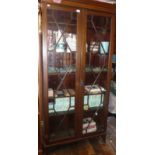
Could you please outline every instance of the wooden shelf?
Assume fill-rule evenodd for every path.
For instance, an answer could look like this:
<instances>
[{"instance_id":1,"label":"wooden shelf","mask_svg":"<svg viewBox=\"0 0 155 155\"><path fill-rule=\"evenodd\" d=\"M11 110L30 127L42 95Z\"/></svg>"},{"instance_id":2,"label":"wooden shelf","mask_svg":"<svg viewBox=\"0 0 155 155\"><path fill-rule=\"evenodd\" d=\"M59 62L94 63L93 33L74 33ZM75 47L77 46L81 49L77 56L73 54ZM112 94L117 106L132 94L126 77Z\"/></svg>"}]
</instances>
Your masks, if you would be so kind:
<instances>
[{"instance_id":1,"label":"wooden shelf","mask_svg":"<svg viewBox=\"0 0 155 155\"><path fill-rule=\"evenodd\" d=\"M72 110L68 111L64 111L53 113L49 113L49 117L54 117L52 116L56 117L62 115L70 115L75 114L75 110ZM85 110L83 109L84 114L85 113L94 112L98 109L99 111L103 109L103 106L99 107L101 108L97 107L93 107L88 109L89 110Z\"/></svg>"},{"instance_id":2,"label":"wooden shelf","mask_svg":"<svg viewBox=\"0 0 155 155\"><path fill-rule=\"evenodd\" d=\"M68 115L75 114L75 110L69 110L71 111L66 111L53 113L49 113L49 117L53 116L57 117L56 116L64 115Z\"/></svg>"}]
</instances>

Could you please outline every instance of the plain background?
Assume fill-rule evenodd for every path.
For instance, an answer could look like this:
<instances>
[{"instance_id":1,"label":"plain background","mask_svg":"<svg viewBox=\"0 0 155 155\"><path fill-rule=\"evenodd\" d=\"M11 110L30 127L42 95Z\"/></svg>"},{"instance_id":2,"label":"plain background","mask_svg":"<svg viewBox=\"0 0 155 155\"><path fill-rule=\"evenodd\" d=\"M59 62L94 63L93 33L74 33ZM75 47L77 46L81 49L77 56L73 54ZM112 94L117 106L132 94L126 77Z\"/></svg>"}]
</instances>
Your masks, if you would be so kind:
<instances>
[{"instance_id":1,"label":"plain background","mask_svg":"<svg viewBox=\"0 0 155 155\"><path fill-rule=\"evenodd\" d=\"M117 155L130 155L139 154L137 155L155 154L154 144L155 134L155 114L155 88L155 53L155 17L154 0L141 1L127 0L119 0L117 3L117 16L116 20L117 24L116 28L117 68L117 126L116 130L117 134ZM8 155L12 154L21 155L37 155L38 153L38 99L38 3L36 0L32 0L20 1L22 0L6 1L2 0L0 4L0 149L0 154Z\"/></svg>"}]
</instances>

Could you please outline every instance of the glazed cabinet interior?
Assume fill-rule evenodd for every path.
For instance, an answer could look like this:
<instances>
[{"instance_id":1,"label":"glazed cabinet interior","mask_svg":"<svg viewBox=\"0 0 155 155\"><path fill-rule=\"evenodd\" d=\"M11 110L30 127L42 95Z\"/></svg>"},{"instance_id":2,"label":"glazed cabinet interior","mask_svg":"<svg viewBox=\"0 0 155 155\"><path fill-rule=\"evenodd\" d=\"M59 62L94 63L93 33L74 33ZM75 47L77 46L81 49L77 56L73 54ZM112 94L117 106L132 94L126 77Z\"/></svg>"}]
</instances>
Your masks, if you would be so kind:
<instances>
[{"instance_id":1,"label":"glazed cabinet interior","mask_svg":"<svg viewBox=\"0 0 155 155\"><path fill-rule=\"evenodd\" d=\"M109 13L82 8L55 4L48 4L44 2L42 5L42 46L42 56L43 78L43 105L44 127L44 135L45 145L51 146L56 144L68 142L99 135L105 136L106 132L106 123L108 107L109 90L111 71L111 59L113 51L114 15Z\"/></svg>"}]
</instances>

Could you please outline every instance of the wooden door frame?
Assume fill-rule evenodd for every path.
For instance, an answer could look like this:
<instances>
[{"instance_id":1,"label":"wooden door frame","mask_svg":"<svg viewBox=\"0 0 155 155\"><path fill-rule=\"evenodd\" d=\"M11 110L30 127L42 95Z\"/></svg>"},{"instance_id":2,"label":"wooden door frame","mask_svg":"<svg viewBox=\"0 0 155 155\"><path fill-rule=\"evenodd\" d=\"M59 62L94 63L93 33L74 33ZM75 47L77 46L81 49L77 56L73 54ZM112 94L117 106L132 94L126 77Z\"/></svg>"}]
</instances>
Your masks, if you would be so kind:
<instances>
[{"instance_id":1,"label":"wooden door frame","mask_svg":"<svg viewBox=\"0 0 155 155\"><path fill-rule=\"evenodd\" d=\"M77 102L76 106L77 116L76 114L77 124L77 128L78 137L81 137L82 135L82 127L83 121L82 123L83 117L83 100L84 88L84 84L83 80L85 75L84 71L85 65L85 61L86 41L86 27L87 21L86 16L87 10L85 9L80 9L80 11L77 15L77 34L77 66L76 64L77 70L77 80L76 82L77 84L78 94L75 95L77 96L76 99L77 99L76 104Z\"/></svg>"},{"instance_id":2,"label":"wooden door frame","mask_svg":"<svg viewBox=\"0 0 155 155\"><path fill-rule=\"evenodd\" d=\"M108 109L109 104L110 88L111 81L112 71L112 58L115 48L115 43L114 45L115 38L114 40L116 29L116 16L114 15L112 15L111 20L111 25L110 40L109 53L108 62L108 66L107 81L106 85L107 90L106 91L107 93L105 97L105 101L104 112L104 122L105 128L107 131L107 125ZM104 136L106 136L105 134Z\"/></svg>"},{"instance_id":3,"label":"wooden door frame","mask_svg":"<svg viewBox=\"0 0 155 155\"><path fill-rule=\"evenodd\" d=\"M47 8L47 4L48 3L44 2L42 4L42 37L43 45L42 52L43 50L42 54L43 62L43 93L44 115L44 119L45 137L45 141L47 145L51 143L52 143L49 138L49 124L48 107L48 69L47 71L48 66L48 62L47 47L47 12L46 14ZM75 137L78 137L79 133L79 131L78 133L80 127L78 126L82 126L78 123L79 119L80 111L77 109L80 109L79 105L81 105L77 102L79 102L79 98L78 94L80 94L79 91L80 91L78 87L79 84L77 79L79 79L80 70L80 57L81 57L78 53L80 52L77 52L77 57L78 55L80 56L76 61L76 65L77 71L75 74L76 81L75 85L76 89L75 102L75 133L76 133ZM72 11L76 10L78 8L65 6L60 6L53 4L52 4L51 8L52 8L55 10ZM79 44L77 40L77 47L79 50L81 47L79 48ZM78 22L79 15L77 15L77 20ZM77 27L77 33L79 30L77 25ZM64 138L67 139L73 139L71 138ZM78 36L78 32L77 34L77 38L79 38ZM76 39L79 40L81 39ZM63 138L62 140L64 140Z\"/></svg>"},{"instance_id":4,"label":"wooden door frame","mask_svg":"<svg viewBox=\"0 0 155 155\"><path fill-rule=\"evenodd\" d=\"M42 65L43 69L43 109L44 113L43 111L44 119L44 139L46 144L50 143L49 142L49 128L48 111L48 73L47 75L48 71L48 64L47 59L48 61L47 57L48 59L47 52L47 12L46 14L47 8L47 4L48 3L44 2L42 4L41 2L42 16L41 20L42 24L42 55L43 67Z\"/></svg>"},{"instance_id":5,"label":"wooden door frame","mask_svg":"<svg viewBox=\"0 0 155 155\"><path fill-rule=\"evenodd\" d=\"M82 36L84 39L82 41L82 45L80 47L82 59L81 60L81 73L80 77L81 77L80 81L84 81L85 79L85 67L86 49L86 45L87 27L87 16L90 15L95 15L100 16L111 17L111 23L110 40L108 61L108 71L106 76L107 76L105 100L104 101L103 115L103 119L102 124L103 122L105 131L106 133L107 123L108 109L109 101L110 87L111 75L112 61L112 57L114 50L114 39L116 23L115 18L116 18L114 14L106 13L107 12L94 11L86 9L84 9L83 18L84 20L85 18L85 22L83 22L81 27L80 28L80 29L84 29L84 28L86 29L80 32L83 36L85 33L86 37ZM80 109L82 114L80 116L80 123L83 118L83 112L84 114L83 107L83 103L84 91L81 87L80 93L83 94L79 98L81 102L81 104ZM81 131L81 136L83 136L82 132ZM105 136L104 136L103 137L105 141ZM105 132L104 134L105 135Z\"/></svg>"}]
</instances>

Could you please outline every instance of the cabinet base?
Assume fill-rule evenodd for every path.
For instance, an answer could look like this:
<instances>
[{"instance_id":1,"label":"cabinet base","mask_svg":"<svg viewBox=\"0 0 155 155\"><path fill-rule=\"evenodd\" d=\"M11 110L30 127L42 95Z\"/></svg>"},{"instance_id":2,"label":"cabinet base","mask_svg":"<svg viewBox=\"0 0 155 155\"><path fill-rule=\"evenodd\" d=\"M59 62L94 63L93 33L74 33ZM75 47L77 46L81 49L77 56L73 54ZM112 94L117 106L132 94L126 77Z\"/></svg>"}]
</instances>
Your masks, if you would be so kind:
<instances>
[{"instance_id":1,"label":"cabinet base","mask_svg":"<svg viewBox=\"0 0 155 155\"><path fill-rule=\"evenodd\" d=\"M93 138L98 137L99 139L98 143L99 142L101 144L105 144L106 142L106 134L104 133L99 133L95 135L87 135L84 137L83 135L83 137L71 139L58 142L55 142L54 144L54 142L48 145L45 144L44 147L44 155L49 155L54 151L61 145L63 145L71 143L80 141Z\"/></svg>"}]
</instances>

